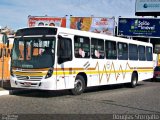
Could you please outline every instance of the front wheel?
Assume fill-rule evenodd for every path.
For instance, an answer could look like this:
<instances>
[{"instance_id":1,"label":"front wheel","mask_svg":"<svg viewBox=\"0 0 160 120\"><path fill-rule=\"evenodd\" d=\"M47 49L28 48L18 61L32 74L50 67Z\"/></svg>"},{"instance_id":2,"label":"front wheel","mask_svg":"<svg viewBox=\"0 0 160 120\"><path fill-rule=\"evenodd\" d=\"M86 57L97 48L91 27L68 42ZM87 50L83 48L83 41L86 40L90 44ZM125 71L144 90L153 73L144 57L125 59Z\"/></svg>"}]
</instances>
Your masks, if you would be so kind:
<instances>
[{"instance_id":1,"label":"front wheel","mask_svg":"<svg viewBox=\"0 0 160 120\"><path fill-rule=\"evenodd\" d=\"M85 83L84 79L81 75L77 75L76 79L75 80L74 87L71 91L72 94L75 95L79 95L84 92L85 87Z\"/></svg>"}]
</instances>

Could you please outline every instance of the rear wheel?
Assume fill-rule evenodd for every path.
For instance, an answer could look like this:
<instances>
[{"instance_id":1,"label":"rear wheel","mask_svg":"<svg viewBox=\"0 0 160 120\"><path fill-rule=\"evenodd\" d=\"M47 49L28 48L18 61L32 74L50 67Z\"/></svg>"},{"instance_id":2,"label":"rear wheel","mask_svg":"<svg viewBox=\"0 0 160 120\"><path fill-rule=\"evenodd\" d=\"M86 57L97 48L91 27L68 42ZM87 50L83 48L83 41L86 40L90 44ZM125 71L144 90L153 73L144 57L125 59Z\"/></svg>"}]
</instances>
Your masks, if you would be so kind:
<instances>
[{"instance_id":1,"label":"rear wheel","mask_svg":"<svg viewBox=\"0 0 160 120\"><path fill-rule=\"evenodd\" d=\"M130 86L131 87L133 88L136 87L138 80L137 74L135 72L133 73L132 74Z\"/></svg>"},{"instance_id":2,"label":"rear wheel","mask_svg":"<svg viewBox=\"0 0 160 120\"><path fill-rule=\"evenodd\" d=\"M85 88L85 83L84 79L81 75L77 75L76 79L75 80L74 87L71 91L72 94L75 95L79 95L83 93Z\"/></svg>"},{"instance_id":3,"label":"rear wheel","mask_svg":"<svg viewBox=\"0 0 160 120\"><path fill-rule=\"evenodd\" d=\"M156 78L152 78L151 80L152 82L156 82L158 80Z\"/></svg>"}]
</instances>

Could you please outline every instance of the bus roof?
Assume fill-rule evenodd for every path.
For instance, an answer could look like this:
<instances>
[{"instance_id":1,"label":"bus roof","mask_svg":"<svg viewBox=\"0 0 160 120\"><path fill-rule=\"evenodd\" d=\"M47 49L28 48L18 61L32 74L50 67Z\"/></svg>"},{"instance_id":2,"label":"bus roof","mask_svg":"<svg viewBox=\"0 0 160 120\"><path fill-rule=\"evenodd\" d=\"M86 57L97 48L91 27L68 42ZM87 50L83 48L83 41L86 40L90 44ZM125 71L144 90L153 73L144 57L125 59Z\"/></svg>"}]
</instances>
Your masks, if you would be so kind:
<instances>
[{"instance_id":1,"label":"bus roof","mask_svg":"<svg viewBox=\"0 0 160 120\"><path fill-rule=\"evenodd\" d=\"M96 33L85 31L78 30L67 28L60 27L50 26L39 26L35 27L31 27L29 28L28 27L20 29L18 30L28 29L37 28L57 28L57 34L72 35L76 35L89 37L102 39L114 41L129 43L143 45L152 46L152 44L148 42L144 42L136 40L134 40L126 38L118 37L104 34Z\"/></svg>"}]
</instances>

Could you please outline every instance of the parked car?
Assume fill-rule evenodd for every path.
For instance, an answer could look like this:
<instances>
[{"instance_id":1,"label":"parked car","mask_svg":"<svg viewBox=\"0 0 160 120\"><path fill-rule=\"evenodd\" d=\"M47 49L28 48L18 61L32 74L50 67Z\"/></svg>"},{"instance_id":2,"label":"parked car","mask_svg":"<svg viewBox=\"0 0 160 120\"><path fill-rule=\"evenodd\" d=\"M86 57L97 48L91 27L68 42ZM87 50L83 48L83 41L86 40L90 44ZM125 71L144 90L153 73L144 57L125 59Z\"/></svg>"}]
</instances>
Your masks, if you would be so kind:
<instances>
[{"instance_id":1,"label":"parked car","mask_svg":"<svg viewBox=\"0 0 160 120\"><path fill-rule=\"evenodd\" d=\"M160 66L156 66L154 70L153 79L154 80L158 80L159 79L160 81Z\"/></svg>"}]
</instances>

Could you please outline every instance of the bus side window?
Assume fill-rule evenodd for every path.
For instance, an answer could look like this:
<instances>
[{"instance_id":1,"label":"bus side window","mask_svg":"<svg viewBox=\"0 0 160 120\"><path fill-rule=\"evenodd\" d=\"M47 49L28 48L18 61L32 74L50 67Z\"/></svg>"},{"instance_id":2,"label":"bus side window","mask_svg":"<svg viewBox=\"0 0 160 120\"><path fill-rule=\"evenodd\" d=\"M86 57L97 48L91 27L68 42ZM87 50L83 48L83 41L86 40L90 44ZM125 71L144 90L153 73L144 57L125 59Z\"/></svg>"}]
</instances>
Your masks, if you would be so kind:
<instances>
[{"instance_id":1,"label":"bus side window","mask_svg":"<svg viewBox=\"0 0 160 120\"><path fill-rule=\"evenodd\" d=\"M129 60L138 60L138 49L137 45L131 44L129 44Z\"/></svg>"},{"instance_id":2,"label":"bus side window","mask_svg":"<svg viewBox=\"0 0 160 120\"><path fill-rule=\"evenodd\" d=\"M88 37L76 36L74 38L74 53L76 58L90 58L90 39Z\"/></svg>"},{"instance_id":3,"label":"bus side window","mask_svg":"<svg viewBox=\"0 0 160 120\"><path fill-rule=\"evenodd\" d=\"M139 51L139 60L141 61L145 61L146 60L145 51L145 46L139 45L138 49Z\"/></svg>"},{"instance_id":4,"label":"bus side window","mask_svg":"<svg viewBox=\"0 0 160 120\"><path fill-rule=\"evenodd\" d=\"M60 64L67 61L71 61L72 59L72 44L71 39L67 38L65 38L61 37L58 42L58 50L57 48L58 54L57 52L58 56L58 64Z\"/></svg>"},{"instance_id":5,"label":"bus side window","mask_svg":"<svg viewBox=\"0 0 160 120\"><path fill-rule=\"evenodd\" d=\"M128 60L128 44L127 43L123 43L119 42L118 45L118 59L121 60Z\"/></svg>"},{"instance_id":6,"label":"bus side window","mask_svg":"<svg viewBox=\"0 0 160 120\"><path fill-rule=\"evenodd\" d=\"M103 59L104 57L104 40L102 39L91 38L91 52L92 58L99 59Z\"/></svg>"},{"instance_id":7,"label":"bus side window","mask_svg":"<svg viewBox=\"0 0 160 120\"><path fill-rule=\"evenodd\" d=\"M146 47L146 57L147 61L152 61L153 60L152 49L151 47Z\"/></svg>"},{"instance_id":8,"label":"bus side window","mask_svg":"<svg viewBox=\"0 0 160 120\"><path fill-rule=\"evenodd\" d=\"M114 41L110 41L106 40L105 43L105 50L106 58L109 59L117 59L117 49L116 42Z\"/></svg>"}]
</instances>

